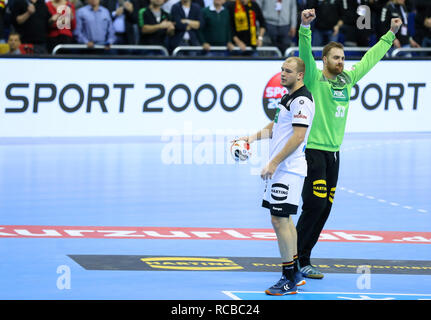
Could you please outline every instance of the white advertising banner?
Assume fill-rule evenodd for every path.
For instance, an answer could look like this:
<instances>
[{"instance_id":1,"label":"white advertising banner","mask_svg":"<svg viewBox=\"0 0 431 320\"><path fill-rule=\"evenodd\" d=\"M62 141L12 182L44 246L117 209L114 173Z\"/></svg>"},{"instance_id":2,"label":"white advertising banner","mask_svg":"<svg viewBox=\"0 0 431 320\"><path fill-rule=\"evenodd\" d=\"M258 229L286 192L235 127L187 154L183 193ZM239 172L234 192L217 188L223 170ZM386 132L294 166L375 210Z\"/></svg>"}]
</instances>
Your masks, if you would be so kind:
<instances>
[{"instance_id":1,"label":"white advertising banner","mask_svg":"<svg viewBox=\"0 0 431 320\"><path fill-rule=\"evenodd\" d=\"M149 136L202 133L228 135L238 132L254 132L267 124L279 99L285 91L279 85L279 74L282 61L208 60L135 60L61 59L16 59L0 58L2 74L0 85L0 137L68 137L103 136ZM357 85L352 91L352 98L349 110L346 132L412 132L431 131L431 92L430 83L431 61L380 61ZM349 68L356 62L347 60L345 68Z\"/></svg>"}]
</instances>

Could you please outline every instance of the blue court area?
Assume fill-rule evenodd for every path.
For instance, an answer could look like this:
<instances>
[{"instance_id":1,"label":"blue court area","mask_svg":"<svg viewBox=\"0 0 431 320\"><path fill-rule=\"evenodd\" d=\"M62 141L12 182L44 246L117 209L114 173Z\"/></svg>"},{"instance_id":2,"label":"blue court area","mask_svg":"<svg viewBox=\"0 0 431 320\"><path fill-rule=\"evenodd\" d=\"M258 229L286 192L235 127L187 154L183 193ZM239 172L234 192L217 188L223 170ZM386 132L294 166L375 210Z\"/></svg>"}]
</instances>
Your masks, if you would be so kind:
<instances>
[{"instance_id":1,"label":"blue court area","mask_svg":"<svg viewBox=\"0 0 431 320\"><path fill-rule=\"evenodd\" d=\"M354 265L351 272L328 272L322 280L308 280L297 295L281 297L266 296L263 291L277 281L281 274L276 270L180 270L174 266L209 266L200 260L196 264L176 261L171 269L159 269L160 261L141 269L142 259L122 264L118 262L121 257L209 257L232 260L249 257L278 258L279 254L276 241L245 238L208 239L209 233L183 239L157 238L90 238L84 232L68 237L51 237L29 232L28 226L53 226L112 227L126 227L217 228L233 230L254 229L272 229L269 214L260 206L264 185L257 173L265 163L231 164L225 153L223 161L207 163L198 159L185 163L183 154L180 163L170 163L164 158L166 143L157 138L151 139L137 138L54 140L5 140L0 146L0 210L1 230L0 299L143 299L147 300L266 299L332 300L379 299L431 299L431 269L414 265L431 261L431 203L429 193L431 189L431 133L406 134L347 134L342 148L340 176L332 213L324 230L376 232L405 232L413 235L408 240L387 241L359 240L319 241L311 257L330 261L379 260L405 262L404 266L366 273L358 273ZM73 255L92 256L94 262L100 257L108 267L85 268ZM213 146L214 154L224 150L224 144ZM13 228L15 235L5 237Z\"/></svg>"}]
</instances>

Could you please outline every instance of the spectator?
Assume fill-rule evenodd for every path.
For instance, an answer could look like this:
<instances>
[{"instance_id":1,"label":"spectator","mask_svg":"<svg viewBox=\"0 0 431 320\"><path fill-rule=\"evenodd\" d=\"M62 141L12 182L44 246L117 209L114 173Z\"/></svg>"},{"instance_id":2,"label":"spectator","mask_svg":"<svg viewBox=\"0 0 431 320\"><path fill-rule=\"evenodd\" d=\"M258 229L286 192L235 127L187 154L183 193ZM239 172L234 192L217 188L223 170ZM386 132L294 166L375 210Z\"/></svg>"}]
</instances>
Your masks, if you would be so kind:
<instances>
[{"instance_id":1,"label":"spectator","mask_svg":"<svg viewBox=\"0 0 431 320\"><path fill-rule=\"evenodd\" d=\"M311 8L315 8L316 12L316 16L320 19L316 19L314 24L312 44L314 46L323 46L327 44L332 41L338 42L338 37L340 28L343 24L342 15L342 5L341 0L312 0L310 4Z\"/></svg>"},{"instance_id":2,"label":"spectator","mask_svg":"<svg viewBox=\"0 0 431 320\"><path fill-rule=\"evenodd\" d=\"M233 50L234 46L232 42L232 38L229 13L224 6L225 0L213 0L213 4L210 6L202 9L202 25L199 31L200 40L203 45L203 49L213 56L227 55L227 52L208 52L211 50L211 46L226 46L229 51Z\"/></svg>"},{"instance_id":3,"label":"spectator","mask_svg":"<svg viewBox=\"0 0 431 320\"><path fill-rule=\"evenodd\" d=\"M21 43L20 36L19 34L15 32L11 32L9 35L8 41L9 49L8 55L18 55L22 54L21 50L20 49Z\"/></svg>"},{"instance_id":4,"label":"spectator","mask_svg":"<svg viewBox=\"0 0 431 320\"><path fill-rule=\"evenodd\" d=\"M283 55L287 48L291 46L291 43L296 34L297 20L297 5L296 0L255 0L260 7L266 23L266 33L269 37L273 46L277 46Z\"/></svg>"},{"instance_id":5,"label":"spectator","mask_svg":"<svg viewBox=\"0 0 431 320\"><path fill-rule=\"evenodd\" d=\"M50 25L48 32L48 41L47 46L48 52L52 52L56 45L61 44L71 44L74 42L73 35L73 31L76 26L76 16L74 4L66 0L53 0L46 3L48 10L52 17L52 22ZM64 9L67 7L69 9Z\"/></svg>"},{"instance_id":6,"label":"spectator","mask_svg":"<svg viewBox=\"0 0 431 320\"><path fill-rule=\"evenodd\" d=\"M357 26L357 22L360 16L367 14L364 10L360 10L359 6L367 5L369 8L372 0L342 0L342 16L343 24L341 28L340 27L340 32L344 34L344 46L354 46L365 47L369 46L370 42L370 36L372 33L371 29L364 28L360 30Z\"/></svg>"},{"instance_id":7,"label":"spectator","mask_svg":"<svg viewBox=\"0 0 431 320\"><path fill-rule=\"evenodd\" d=\"M175 32L171 39L170 45L172 49L179 46L199 46L200 44L198 33L198 29L200 28L200 23L202 19L202 15L201 8L198 4L190 2L192 0L182 0L172 6L171 14L172 18L175 23Z\"/></svg>"},{"instance_id":8,"label":"spectator","mask_svg":"<svg viewBox=\"0 0 431 320\"><path fill-rule=\"evenodd\" d=\"M233 40L235 44L244 52L246 50L246 46L250 46L254 49L258 47L262 46L264 33L265 35L266 25L265 20L261 10L258 4L251 0L237 0L233 1L230 1L227 5L230 15ZM255 50L251 55L256 55Z\"/></svg>"},{"instance_id":9,"label":"spectator","mask_svg":"<svg viewBox=\"0 0 431 320\"><path fill-rule=\"evenodd\" d=\"M396 35L393 46L395 48L407 48L411 47L415 48L420 47L418 43L410 36L408 28L408 13L407 9L405 5L405 0L390 0L387 4L382 10L381 17L381 31L389 28L392 18L401 18L403 23L399 31ZM411 57L411 54L406 54L407 57Z\"/></svg>"},{"instance_id":10,"label":"spectator","mask_svg":"<svg viewBox=\"0 0 431 320\"><path fill-rule=\"evenodd\" d=\"M370 0L371 18L372 29L373 31L370 36L370 41L369 46L372 46L377 43L380 34L378 30L380 29L380 20L382 8L385 6L388 0Z\"/></svg>"},{"instance_id":11,"label":"spectator","mask_svg":"<svg viewBox=\"0 0 431 320\"><path fill-rule=\"evenodd\" d=\"M160 45L168 48L168 37L173 35L175 30L175 26L170 20L170 16L167 12L162 9L162 7L164 0L150 0L149 7L140 9L138 15L139 27L141 34L140 40L140 44L145 45Z\"/></svg>"},{"instance_id":12,"label":"spectator","mask_svg":"<svg viewBox=\"0 0 431 320\"><path fill-rule=\"evenodd\" d=\"M25 44L29 44L33 46L33 52L37 54L43 54L48 53L47 48L47 37L49 24L53 22L50 14L44 0L20 0L14 0L11 8L12 20L15 29L21 36L21 41Z\"/></svg>"},{"instance_id":13,"label":"spectator","mask_svg":"<svg viewBox=\"0 0 431 320\"><path fill-rule=\"evenodd\" d=\"M138 7L138 3L134 0L102 0L101 4L111 13L111 17L113 22L113 26L115 33L115 44L135 44L135 30L133 25L137 23Z\"/></svg>"},{"instance_id":14,"label":"spectator","mask_svg":"<svg viewBox=\"0 0 431 320\"><path fill-rule=\"evenodd\" d=\"M415 27L416 33L413 39L424 48L431 48L431 3L429 3L428 6L418 9L415 19Z\"/></svg>"},{"instance_id":15,"label":"spectator","mask_svg":"<svg viewBox=\"0 0 431 320\"><path fill-rule=\"evenodd\" d=\"M88 0L88 5L85 6L77 10L75 36L78 43L86 44L88 49L93 49L95 45L104 45L106 50L110 49L110 47L115 41L115 34L110 13L106 8L100 5L100 0Z\"/></svg>"}]
</instances>

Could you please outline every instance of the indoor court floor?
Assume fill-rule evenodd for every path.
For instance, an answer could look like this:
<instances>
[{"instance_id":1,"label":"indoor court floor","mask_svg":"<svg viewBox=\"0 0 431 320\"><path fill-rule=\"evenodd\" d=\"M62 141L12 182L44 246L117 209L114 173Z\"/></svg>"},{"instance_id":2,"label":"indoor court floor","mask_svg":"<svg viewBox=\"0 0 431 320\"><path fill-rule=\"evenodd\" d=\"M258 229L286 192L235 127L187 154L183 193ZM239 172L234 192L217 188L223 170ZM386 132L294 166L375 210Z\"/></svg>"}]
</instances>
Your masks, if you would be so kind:
<instances>
[{"instance_id":1,"label":"indoor court floor","mask_svg":"<svg viewBox=\"0 0 431 320\"><path fill-rule=\"evenodd\" d=\"M229 139L207 146L197 143L190 145L194 158L190 159L184 152L186 144L180 144L178 157L169 158L167 143L158 138L118 138L34 139L4 140L0 145L0 254L3 258L0 267L0 300L126 299L131 300L284 300L406 300L431 299L431 133L396 133L392 134L347 134L340 153L341 160L340 175L332 212L313 252L312 261L326 274L323 280L307 279L306 285L299 287L299 294L280 297L266 296L264 291L280 278L279 254L268 212L260 207L264 184L258 174L265 163L257 160L259 152L247 163L232 163L225 152ZM203 148L209 153L202 157Z\"/></svg>"}]
</instances>

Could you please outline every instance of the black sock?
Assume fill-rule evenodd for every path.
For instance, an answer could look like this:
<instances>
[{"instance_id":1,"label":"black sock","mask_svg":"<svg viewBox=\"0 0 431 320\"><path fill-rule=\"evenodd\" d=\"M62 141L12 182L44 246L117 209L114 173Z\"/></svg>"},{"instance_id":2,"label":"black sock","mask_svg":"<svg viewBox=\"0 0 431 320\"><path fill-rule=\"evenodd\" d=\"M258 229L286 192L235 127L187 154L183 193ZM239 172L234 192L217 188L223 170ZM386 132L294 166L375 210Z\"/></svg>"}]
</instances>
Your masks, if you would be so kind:
<instances>
[{"instance_id":1,"label":"black sock","mask_svg":"<svg viewBox=\"0 0 431 320\"><path fill-rule=\"evenodd\" d=\"M304 257L302 258L303 257L299 258L299 263L301 267L304 267L308 265L311 265L311 262L309 257Z\"/></svg>"},{"instance_id":2,"label":"black sock","mask_svg":"<svg viewBox=\"0 0 431 320\"><path fill-rule=\"evenodd\" d=\"M294 265L294 271L295 273L299 271L299 266L298 255L296 255L293 257Z\"/></svg>"},{"instance_id":3,"label":"black sock","mask_svg":"<svg viewBox=\"0 0 431 320\"><path fill-rule=\"evenodd\" d=\"M282 272L283 274L288 280L293 281L294 281L294 261L289 261L291 262L283 262L282 265Z\"/></svg>"}]
</instances>

